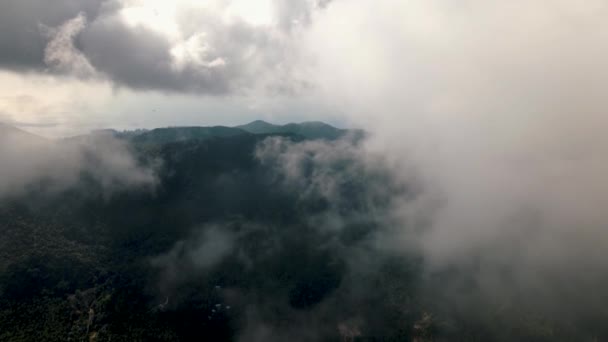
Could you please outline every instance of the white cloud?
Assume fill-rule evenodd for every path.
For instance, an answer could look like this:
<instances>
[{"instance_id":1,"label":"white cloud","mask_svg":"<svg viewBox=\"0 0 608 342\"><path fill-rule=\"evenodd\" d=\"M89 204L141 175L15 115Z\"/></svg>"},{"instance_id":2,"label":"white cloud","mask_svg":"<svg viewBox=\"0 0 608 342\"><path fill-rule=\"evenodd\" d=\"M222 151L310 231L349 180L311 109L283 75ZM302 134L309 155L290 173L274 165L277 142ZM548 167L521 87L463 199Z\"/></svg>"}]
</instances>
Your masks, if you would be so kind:
<instances>
[{"instance_id":1,"label":"white cloud","mask_svg":"<svg viewBox=\"0 0 608 342\"><path fill-rule=\"evenodd\" d=\"M373 138L368 147L404 164L415 166L424 180L425 191L416 214L410 202L400 210L409 215L422 215L431 219L432 226L418 237L428 263L437 267L464 264L480 259L487 261L491 271L500 263L519 267L520 276L539 268L552 273L597 280L594 274L578 272L574 265L581 263L600 273L606 268L604 252L608 247L608 234L604 228L608 216L603 208L608 201L608 187L603 175L608 171L608 159L603 152L608 148L608 139L606 134L608 101L602 91L607 88L608 25L603 18L608 11L606 2L548 1L508 2L471 0L458 2L435 0L334 2L323 12L318 12L304 49L314 57L318 68L312 75L319 90L319 98L338 106L348 119L371 131ZM410 174L396 169L407 180Z\"/></svg>"},{"instance_id":2,"label":"white cloud","mask_svg":"<svg viewBox=\"0 0 608 342\"><path fill-rule=\"evenodd\" d=\"M70 189L81 181L81 174L86 173L99 185L106 195L110 195L116 191L131 187L140 188L150 188L155 186L156 182L155 170L140 166L131 154L125 143L106 135L95 135L84 139L65 141L54 141L35 136L5 125L0 124L0 163L2 167L0 175L0 199L22 195L33 187L39 192L55 193Z\"/></svg>"},{"instance_id":3,"label":"white cloud","mask_svg":"<svg viewBox=\"0 0 608 342\"><path fill-rule=\"evenodd\" d=\"M84 13L80 13L75 17L67 21L58 28L44 28L49 38L48 46L46 46L44 60L45 64L52 69L62 73L70 74L84 78L96 76L96 71L81 51L75 47L74 40L78 35L86 26L87 20Z\"/></svg>"}]
</instances>

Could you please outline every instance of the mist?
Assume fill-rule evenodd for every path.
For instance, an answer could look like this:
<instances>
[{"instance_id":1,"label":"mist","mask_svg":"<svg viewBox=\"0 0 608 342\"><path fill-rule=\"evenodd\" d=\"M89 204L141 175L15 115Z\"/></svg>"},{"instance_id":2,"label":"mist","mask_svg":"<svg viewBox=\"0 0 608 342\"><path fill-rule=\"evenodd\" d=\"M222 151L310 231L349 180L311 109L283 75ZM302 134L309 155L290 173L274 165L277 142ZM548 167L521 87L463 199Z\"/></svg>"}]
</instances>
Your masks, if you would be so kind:
<instances>
[{"instance_id":1,"label":"mist","mask_svg":"<svg viewBox=\"0 0 608 342\"><path fill-rule=\"evenodd\" d=\"M317 82L326 100L340 107L348 119L372 133L366 149L382 153L402 166L391 171L406 184L414 173L424 190L417 198L417 205L408 204L394 210L394 215L402 218L404 228L411 219L430 223L417 233L403 228L401 240L415 241L422 251L429 276L455 270L456 276L439 286L446 299L464 307L463 298L480 297L482 308L517 299L550 315L576 317L603 298L608 241L605 227L607 195L605 177L608 165L605 109L607 104L601 90L606 87L607 27L602 18L608 8L604 2L544 1L504 3L477 1L450 3L443 1L384 1L380 3L356 3L336 2L317 17L309 39L309 51L317 60Z\"/></svg>"},{"instance_id":2,"label":"mist","mask_svg":"<svg viewBox=\"0 0 608 342\"><path fill-rule=\"evenodd\" d=\"M159 165L142 166L138 164L128 147L124 142L114 138L109 134L101 133L76 138L52 140L31 134L12 127L0 124L0 162L2 169L0 176L0 199L13 198L34 193L57 194L75 187L82 181L82 175L87 176L99 185L104 196L109 196L114 192L131 188L142 188L153 189L157 181L154 168Z\"/></svg>"}]
</instances>

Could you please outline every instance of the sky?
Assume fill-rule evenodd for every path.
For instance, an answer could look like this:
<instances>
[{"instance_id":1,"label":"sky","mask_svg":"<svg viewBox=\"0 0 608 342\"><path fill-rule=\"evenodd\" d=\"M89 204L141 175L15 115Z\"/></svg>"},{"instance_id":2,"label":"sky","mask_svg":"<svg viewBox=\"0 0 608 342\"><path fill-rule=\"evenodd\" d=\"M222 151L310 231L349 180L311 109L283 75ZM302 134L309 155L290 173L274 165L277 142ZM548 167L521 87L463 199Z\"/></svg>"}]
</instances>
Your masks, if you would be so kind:
<instances>
[{"instance_id":1,"label":"sky","mask_svg":"<svg viewBox=\"0 0 608 342\"><path fill-rule=\"evenodd\" d=\"M45 136L67 136L107 127L126 129L187 125L233 125L261 118L278 123L312 120L365 128L370 134L366 149L384 154L407 184L412 173L420 174L429 202L420 201L423 215L440 202L442 209L432 217L435 227L422 241L434 261L453 260L455 255L467 254L470 248L489 245L518 230L502 229L525 212L533 212L553 236L564 236L549 244L548 250L573 243L567 234L580 230L579 244L586 253L601 248L608 239L600 225L608 220L603 209L608 200L606 184L608 137L604 132L608 124L608 67L608 5L605 1L543 0L528 1L446 0L374 1L262 0L156 1L132 0L0 1L0 114L4 121Z\"/></svg>"},{"instance_id":2,"label":"sky","mask_svg":"<svg viewBox=\"0 0 608 342\"><path fill-rule=\"evenodd\" d=\"M529 134L549 121L564 133L571 128L564 112L578 105L589 111L604 98L600 90L605 84L606 26L602 19L608 9L605 1L544 0L511 2L468 0L457 3L449 0L413 1L293 0L181 0L168 2L159 0L1 0L0 11L0 120L46 136L66 136L109 127L127 129L179 125L241 124L258 118L285 124L292 121L320 120L346 127L357 126L385 129L376 123L410 122L406 129L420 130L455 124L466 124L462 118L496 127L508 127ZM602 118L591 113L581 122L594 128Z\"/></svg>"},{"instance_id":3,"label":"sky","mask_svg":"<svg viewBox=\"0 0 608 342\"><path fill-rule=\"evenodd\" d=\"M314 63L303 48L305 37L315 15L327 6L328 1L259 0L254 2L243 0L182 0L169 2L157 0L61 0L52 2L39 0L12 1L3 0L0 4L0 85L3 91L0 100L0 121L46 136L55 137L85 133L93 129L106 128L130 129L188 125L236 125L259 119L282 123L310 120L321 120L344 126L348 121L340 117L338 107L320 102L312 84L314 80L305 75Z\"/></svg>"}]
</instances>

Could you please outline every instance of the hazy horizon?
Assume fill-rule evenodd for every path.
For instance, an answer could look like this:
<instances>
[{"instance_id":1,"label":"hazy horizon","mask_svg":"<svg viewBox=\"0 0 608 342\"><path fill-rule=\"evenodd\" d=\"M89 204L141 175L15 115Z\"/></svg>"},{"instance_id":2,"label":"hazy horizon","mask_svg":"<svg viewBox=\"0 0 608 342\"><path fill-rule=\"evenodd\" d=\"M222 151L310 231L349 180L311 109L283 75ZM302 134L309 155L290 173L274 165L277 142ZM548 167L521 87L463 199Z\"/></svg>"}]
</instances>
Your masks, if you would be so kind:
<instances>
[{"instance_id":1,"label":"hazy horizon","mask_svg":"<svg viewBox=\"0 0 608 342\"><path fill-rule=\"evenodd\" d=\"M225 127L236 128L253 123L257 121L261 121L276 126L282 126L292 124L300 125L306 123L323 123L338 129L361 129L358 127L347 127L334 123L317 120L308 120L299 122L287 121L281 123L259 119L253 119L255 120L234 124L216 124L212 123L208 124L197 124L175 125L158 126L138 127L123 127L121 128L100 126L99 128L92 128L88 131L84 130L73 135L50 136L44 135L44 130L37 129L35 128L40 128L39 125L34 125L25 123L13 122L4 122L0 121L0 125L3 125L16 128L22 131L42 137L52 139L60 139L84 135L88 135L96 132L112 130L122 132L126 132L144 130L152 130L162 128L202 127Z\"/></svg>"}]
</instances>

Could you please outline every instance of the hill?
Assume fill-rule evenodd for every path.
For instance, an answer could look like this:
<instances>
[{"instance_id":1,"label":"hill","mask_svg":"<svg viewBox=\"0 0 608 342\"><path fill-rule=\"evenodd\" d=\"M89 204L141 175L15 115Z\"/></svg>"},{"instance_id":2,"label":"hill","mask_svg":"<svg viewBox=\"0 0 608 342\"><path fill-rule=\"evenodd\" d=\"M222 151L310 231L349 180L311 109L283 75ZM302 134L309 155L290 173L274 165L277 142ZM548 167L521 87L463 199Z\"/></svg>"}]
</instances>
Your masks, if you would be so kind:
<instances>
[{"instance_id":1,"label":"hill","mask_svg":"<svg viewBox=\"0 0 608 342\"><path fill-rule=\"evenodd\" d=\"M392 177L389 166L367 154L362 159L354 140L332 141L342 130L316 122L280 126L258 121L241 128L219 127L174 127L129 133L104 130L93 134L109 134L136 145L132 152L140 165L154 171L158 184L153 190L138 183L106 193L107 180L95 158L82 159L92 165L73 175L72 186L43 194L36 186L21 196L0 200L0 341L295 341L585 341L608 340L604 310L587 307L579 311L565 299L559 303L560 317L535 306L539 303L511 297L496 298L496 304L477 303L468 290L475 282L476 271L456 270L429 277L417 249L377 247L380 241L394 234L393 208L404 206L403 198L416 199L416 190ZM32 141L44 139L12 127L1 126L0 137L13 136ZM463 290L443 292L449 284L468 284ZM110 158L115 165L125 162L123 158ZM94 147L110 141L99 138ZM603 287L599 293L608 297Z\"/></svg>"},{"instance_id":2,"label":"hill","mask_svg":"<svg viewBox=\"0 0 608 342\"><path fill-rule=\"evenodd\" d=\"M33 144L43 144L48 142L48 139L42 137L28 132L8 124L0 123L0 139L8 139L6 138L14 139L18 139L21 141L28 141Z\"/></svg>"},{"instance_id":3,"label":"hill","mask_svg":"<svg viewBox=\"0 0 608 342\"><path fill-rule=\"evenodd\" d=\"M272 124L262 120L256 120L247 124L237 126L235 127L254 134L264 134L280 132L282 131L282 126Z\"/></svg>"},{"instance_id":4,"label":"hill","mask_svg":"<svg viewBox=\"0 0 608 342\"><path fill-rule=\"evenodd\" d=\"M130 140L136 143L153 143L162 144L172 142L177 142L191 140L203 140L215 137L226 137L249 134L246 131L236 128L221 126L216 126L212 127L178 127L158 128L130 137Z\"/></svg>"},{"instance_id":5,"label":"hill","mask_svg":"<svg viewBox=\"0 0 608 342\"><path fill-rule=\"evenodd\" d=\"M282 317L287 317L287 340L300 333L299 328L308 318L323 326L322 340L340 340L340 331L335 329L343 320L341 310L354 311L365 317L382 317L376 322L369 322L366 334L397 338L405 333L397 328L400 320L410 319L407 314L385 310L383 306L369 305L357 309L360 301L390 302L390 293L381 286L369 300L356 292L369 275L349 275L344 248L357 248L367 240L374 223L363 221L358 217L370 217L372 201L385 202L385 197L369 199L378 175L356 173L357 178L341 180L333 185L335 196L330 202L316 180L316 172L301 174L295 184L286 178L281 152L308 142L293 134L273 134L270 142L267 134L254 134L231 128L169 128L151 131L142 142L154 142L154 148L133 149L141 164L162 162L155 191L134 187L106 195L95 178L87 177L66 191L44 195L31 191L28 196L0 202L0 341L63 341L67 340L128 341L199 341L203 339L234 342L246 333L249 313L256 310L267 312L265 320L281 329ZM330 168L362 170L357 161L336 153ZM339 212L344 229L319 228L320 218ZM326 167L324 158L318 159L313 154L302 153L302 163L314 169ZM404 281L409 281L406 272L390 271ZM391 260L378 260L379 267L390 267Z\"/></svg>"},{"instance_id":6,"label":"hill","mask_svg":"<svg viewBox=\"0 0 608 342\"><path fill-rule=\"evenodd\" d=\"M235 126L238 128L254 134L263 134L286 133L296 134L311 139L321 139L334 140L346 135L349 131L344 129L340 129L325 123L316 121L311 122L291 123L284 125L275 125L261 120L257 120L245 125Z\"/></svg>"},{"instance_id":7,"label":"hill","mask_svg":"<svg viewBox=\"0 0 608 342\"><path fill-rule=\"evenodd\" d=\"M291 123L284 125L276 125L261 120L257 120L250 123L233 127L221 126L216 126L206 127L202 126L170 127L158 128L150 130L141 129L132 131L119 131L112 129L107 129L95 130L88 135L73 137L65 140L81 140L86 138L91 135L109 135L119 139L122 139L138 145L148 145L152 144L156 145L194 140L201 141L216 138L231 137L250 134L266 136L270 135L287 136L296 139L313 139L334 140L339 139L350 134L356 140L363 137L362 131L358 130L353 130L341 129L322 122L313 122Z\"/></svg>"}]
</instances>

